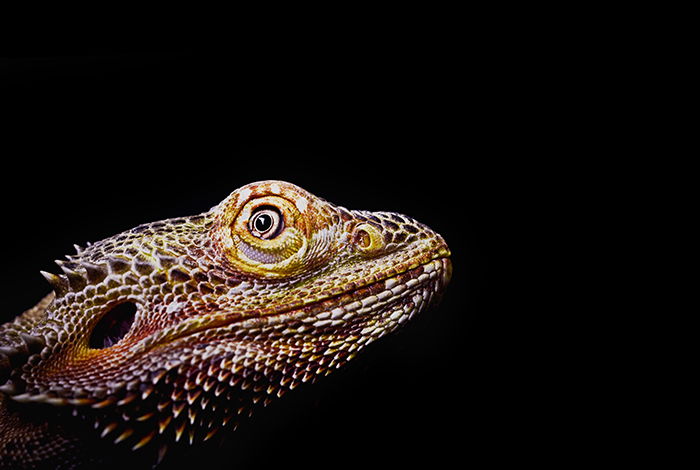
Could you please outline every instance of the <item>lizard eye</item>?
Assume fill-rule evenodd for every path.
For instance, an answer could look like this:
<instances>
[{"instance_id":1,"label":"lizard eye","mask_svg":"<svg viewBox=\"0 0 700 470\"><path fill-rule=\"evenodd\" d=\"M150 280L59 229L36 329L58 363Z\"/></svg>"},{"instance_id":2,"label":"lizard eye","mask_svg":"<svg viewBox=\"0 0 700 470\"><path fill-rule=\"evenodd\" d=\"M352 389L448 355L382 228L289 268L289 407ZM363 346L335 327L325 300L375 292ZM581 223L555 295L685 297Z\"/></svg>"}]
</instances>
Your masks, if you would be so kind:
<instances>
[{"instance_id":1,"label":"lizard eye","mask_svg":"<svg viewBox=\"0 0 700 470\"><path fill-rule=\"evenodd\" d=\"M271 206L262 206L255 211L252 215L249 222L248 227L251 233L255 236L261 239L268 240L277 237L282 231L284 227L284 221L282 216L278 210Z\"/></svg>"},{"instance_id":2,"label":"lizard eye","mask_svg":"<svg viewBox=\"0 0 700 470\"><path fill-rule=\"evenodd\" d=\"M224 239L227 256L239 269L259 274L265 277L285 277L301 267L308 242L306 220L294 202L277 195L268 195L249 199L244 203L229 226L229 236Z\"/></svg>"}]
</instances>

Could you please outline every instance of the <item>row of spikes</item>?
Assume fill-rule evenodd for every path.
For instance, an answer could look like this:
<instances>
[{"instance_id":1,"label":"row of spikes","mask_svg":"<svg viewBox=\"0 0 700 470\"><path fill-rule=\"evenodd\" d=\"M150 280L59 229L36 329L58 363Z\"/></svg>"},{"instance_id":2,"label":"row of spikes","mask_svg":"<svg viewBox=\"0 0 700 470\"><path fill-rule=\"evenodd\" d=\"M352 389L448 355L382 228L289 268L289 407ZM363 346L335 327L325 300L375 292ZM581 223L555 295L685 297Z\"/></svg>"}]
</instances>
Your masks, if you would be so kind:
<instances>
[{"instance_id":1,"label":"row of spikes","mask_svg":"<svg viewBox=\"0 0 700 470\"><path fill-rule=\"evenodd\" d=\"M130 263L120 258L108 258L106 265L100 265L82 261L79 264L75 262L76 256L67 256L68 261L60 260L54 261L62 270L64 274L56 274L44 271L39 271L42 275L49 283L54 290L57 296L61 296L71 291L79 291L85 288L89 284L96 284L102 281L111 273L120 274L126 272L130 267ZM78 254L82 253L82 248L75 245Z\"/></svg>"},{"instance_id":2,"label":"row of spikes","mask_svg":"<svg viewBox=\"0 0 700 470\"><path fill-rule=\"evenodd\" d=\"M48 393L26 392L23 383L16 384L10 380L0 387L0 391L9 394L16 402L38 402L61 406L67 405L80 406L90 406L95 409L105 408L113 405L120 406L127 404L137 398L145 400L150 396L158 383L166 374L165 369L154 372L147 372L128 382L122 382L116 385L111 390L104 388L99 392L100 398L96 396L84 397L62 397L50 392ZM96 388L93 393L99 393Z\"/></svg>"},{"instance_id":3,"label":"row of spikes","mask_svg":"<svg viewBox=\"0 0 700 470\"><path fill-rule=\"evenodd\" d=\"M126 420L123 414L120 419L96 420L94 426L99 432L100 437L111 439L115 445L128 440L132 450L136 450L147 445L154 437L170 433L174 442L179 442L185 433L189 438L189 443L193 444L195 440L207 441L222 427L232 423L234 430L237 425L238 418L251 416L253 412L251 405L231 406L230 399L221 404L209 407L210 415L204 416L200 415L198 408L188 407L185 413L182 407L168 400L158 404L158 414L154 411ZM145 428L151 427L151 433L142 427L145 422L150 422ZM208 407L202 405L201 410L205 411ZM165 410L171 406L170 414Z\"/></svg>"},{"instance_id":4,"label":"row of spikes","mask_svg":"<svg viewBox=\"0 0 700 470\"><path fill-rule=\"evenodd\" d=\"M186 404L192 406L202 396L202 392L208 392L213 389L213 396L218 397L227 389L234 387L244 391L250 390L258 395L253 398L254 404L263 401L266 407L272 396L280 397L288 390L292 390L301 384L313 380L317 374L325 372L326 376L331 371L321 368L315 373L301 371L301 376L294 372L293 377L278 376L279 383L259 383L257 377L245 378L230 371L220 370L217 377L201 377L199 373L195 378L184 383L182 388L175 389L170 397L173 403L180 402L172 408L176 418ZM126 405L135 400L146 400L153 392L160 379L165 375L165 370L151 374L151 384L145 383L139 379L133 380L133 389L130 384L125 382L119 390L113 390L106 398L86 397L62 397L44 393L24 392L23 387L10 381L0 387L0 391L10 394L16 402L41 402L59 406L67 405L82 406L89 406L95 409ZM202 398L200 405L203 409L207 408L209 398Z\"/></svg>"},{"instance_id":5,"label":"row of spikes","mask_svg":"<svg viewBox=\"0 0 700 470\"><path fill-rule=\"evenodd\" d=\"M57 296L61 296L71 291L80 291L90 284L97 284L104 280L109 274L123 274L132 268L132 261L117 257L108 257L104 264L94 264L81 259L78 263L78 257L74 255L68 255L67 261L59 260L54 261L62 270L64 274L56 274L44 271L39 271L53 288ZM141 275L149 274L158 268L150 260L134 259L134 268ZM164 269L172 267L176 261L175 257L162 255L157 258L158 265ZM84 250L76 244L75 246L77 253L81 254Z\"/></svg>"},{"instance_id":6,"label":"row of spikes","mask_svg":"<svg viewBox=\"0 0 700 470\"><path fill-rule=\"evenodd\" d=\"M258 364L234 364L230 358L223 358L219 364L211 364L207 371L200 371L186 381L181 389L176 390L172 398L176 401L185 399L180 395L187 394L189 405L195 399L190 397L195 390L207 392L216 386L215 396L219 396L225 388L225 382L231 387L237 387L244 391L250 389L257 392L267 389L267 395L281 396L285 389L292 390L302 383L312 381L318 375L323 374L328 375L334 367L338 366L333 358L326 356L318 359L311 370L308 363L305 368L300 364L292 365L286 364L282 361L274 361ZM0 391L12 395L16 401L46 402L56 405L89 405L97 409L113 405L123 405L139 396L141 400L145 400L161 380L166 376L167 369L147 372L129 382L124 382L107 395L107 389L103 390L102 397L62 397L44 393L25 393L22 386L7 380L12 367L25 362L28 355L41 351L45 344L42 338L20 333L25 345L19 348L0 348L0 365L6 373ZM258 378L269 375L246 377L240 375L241 371L250 365L256 372L264 370L281 374L274 382L279 382L279 386L273 383L258 383ZM9 357L15 358L11 362Z\"/></svg>"}]
</instances>

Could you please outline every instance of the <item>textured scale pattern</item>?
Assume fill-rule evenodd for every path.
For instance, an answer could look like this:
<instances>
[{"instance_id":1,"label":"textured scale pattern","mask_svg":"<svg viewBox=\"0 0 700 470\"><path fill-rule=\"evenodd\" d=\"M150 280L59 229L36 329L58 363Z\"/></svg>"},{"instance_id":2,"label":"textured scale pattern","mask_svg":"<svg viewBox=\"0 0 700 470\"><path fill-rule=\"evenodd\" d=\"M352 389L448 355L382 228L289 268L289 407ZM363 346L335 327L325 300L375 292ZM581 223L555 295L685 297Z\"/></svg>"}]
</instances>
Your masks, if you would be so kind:
<instances>
[{"instance_id":1,"label":"textured scale pattern","mask_svg":"<svg viewBox=\"0 0 700 470\"><path fill-rule=\"evenodd\" d=\"M172 444L202 442L251 413L252 408L342 366L370 343L391 332L427 306L447 285L451 270L448 247L439 235L410 217L387 212L352 211L341 208L283 181L264 181L241 187L207 213L146 224L90 245L58 262L61 274L42 273L55 290L36 306L0 328L0 467L80 468L100 460L90 453L91 439L128 451L150 448L158 461ZM252 216L261 210L271 210L282 220L282 230L269 240L258 237L250 228ZM45 412L55 420L32 418Z\"/></svg>"}]
</instances>

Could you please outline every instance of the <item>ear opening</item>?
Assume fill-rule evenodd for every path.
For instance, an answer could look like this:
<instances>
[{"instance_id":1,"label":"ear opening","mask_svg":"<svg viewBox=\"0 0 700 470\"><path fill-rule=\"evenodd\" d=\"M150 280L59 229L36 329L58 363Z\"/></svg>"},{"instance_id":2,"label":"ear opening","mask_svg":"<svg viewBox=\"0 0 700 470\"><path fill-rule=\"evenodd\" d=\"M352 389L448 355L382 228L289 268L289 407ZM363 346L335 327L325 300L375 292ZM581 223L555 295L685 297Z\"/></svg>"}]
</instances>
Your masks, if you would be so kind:
<instances>
[{"instance_id":1,"label":"ear opening","mask_svg":"<svg viewBox=\"0 0 700 470\"><path fill-rule=\"evenodd\" d=\"M133 302L122 302L111 307L100 319L94 328L90 337L89 346L94 349L103 349L108 348L119 342L129 331L134 321L137 309L137 305Z\"/></svg>"}]
</instances>

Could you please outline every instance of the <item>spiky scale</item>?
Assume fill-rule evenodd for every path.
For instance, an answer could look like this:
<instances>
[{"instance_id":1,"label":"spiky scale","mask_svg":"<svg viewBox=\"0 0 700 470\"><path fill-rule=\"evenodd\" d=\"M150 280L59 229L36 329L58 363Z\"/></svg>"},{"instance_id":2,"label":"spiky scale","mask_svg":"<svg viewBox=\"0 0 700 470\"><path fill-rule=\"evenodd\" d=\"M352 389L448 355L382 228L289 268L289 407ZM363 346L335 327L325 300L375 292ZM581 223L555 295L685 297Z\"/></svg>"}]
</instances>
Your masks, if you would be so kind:
<instances>
[{"instance_id":1,"label":"spiky scale","mask_svg":"<svg viewBox=\"0 0 700 470\"><path fill-rule=\"evenodd\" d=\"M221 370L217 376L217 379L219 383L228 382L228 381L232 374L230 371L222 370Z\"/></svg>"},{"instance_id":2,"label":"spiky scale","mask_svg":"<svg viewBox=\"0 0 700 470\"><path fill-rule=\"evenodd\" d=\"M200 401L200 406L202 410L206 410L210 402L210 398L208 395L204 395Z\"/></svg>"},{"instance_id":3,"label":"spiky scale","mask_svg":"<svg viewBox=\"0 0 700 470\"><path fill-rule=\"evenodd\" d=\"M191 405L198 399L202 392L202 389L197 389L187 393L187 397L186 400L189 405Z\"/></svg>"},{"instance_id":4,"label":"spiky scale","mask_svg":"<svg viewBox=\"0 0 700 470\"><path fill-rule=\"evenodd\" d=\"M106 266L94 264L89 262L82 262L81 265L85 269L88 282L93 285L98 284L104 280L108 274L108 270Z\"/></svg>"},{"instance_id":5,"label":"spiky scale","mask_svg":"<svg viewBox=\"0 0 700 470\"><path fill-rule=\"evenodd\" d=\"M152 373L151 377L151 381L153 385L157 385L163 378L166 375L167 371L166 369L162 369Z\"/></svg>"},{"instance_id":6,"label":"spiky scale","mask_svg":"<svg viewBox=\"0 0 700 470\"><path fill-rule=\"evenodd\" d=\"M146 421L151 419L152 418L156 415L155 412L149 412L137 417L136 420L140 422Z\"/></svg>"},{"instance_id":7,"label":"spiky scale","mask_svg":"<svg viewBox=\"0 0 700 470\"><path fill-rule=\"evenodd\" d=\"M116 402L117 407L118 406L123 406L128 404L132 402L138 398L138 395L131 393L124 398Z\"/></svg>"},{"instance_id":8,"label":"spiky scale","mask_svg":"<svg viewBox=\"0 0 700 470\"><path fill-rule=\"evenodd\" d=\"M114 444L117 444L129 438L134 432L134 430L130 428L128 428L125 430L114 440Z\"/></svg>"},{"instance_id":9,"label":"spiky scale","mask_svg":"<svg viewBox=\"0 0 700 470\"><path fill-rule=\"evenodd\" d=\"M167 443L164 443L159 446L159 448L156 459L155 465L159 465L162 462L166 455L168 450L168 446Z\"/></svg>"},{"instance_id":10,"label":"spiky scale","mask_svg":"<svg viewBox=\"0 0 700 470\"><path fill-rule=\"evenodd\" d=\"M105 426L102 431L100 435L103 438L112 432L118 427L118 423L114 422Z\"/></svg>"},{"instance_id":11,"label":"spiky scale","mask_svg":"<svg viewBox=\"0 0 700 470\"><path fill-rule=\"evenodd\" d=\"M100 409L108 407L116 403L118 400L116 396L110 396L104 400L94 403L90 406L95 409Z\"/></svg>"},{"instance_id":12,"label":"spiky scale","mask_svg":"<svg viewBox=\"0 0 700 470\"><path fill-rule=\"evenodd\" d=\"M69 285L68 280L66 277L58 275L44 271L40 271L41 275L47 280L55 292L58 297L64 296L69 290Z\"/></svg>"},{"instance_id":13,"label":"spiky scale","mask_svg":"<svg viewBox=\"0 0 700 470\"><path fill-rule=\"evenodd\" d=\"M186 423L187 422L183 421L176 427L175 432L175 442L179 442L179 441L183 434L185 429Z\"/></svg>"},{"instance_id":14,"label":"spiky scale","mask_svg":"<svg viewBox=\"0 0 700 470\"><path fill-rule=\"evenodd\" d=\"M159 421L158 426L158 430L160 434L162 434L170 423L172 421L173 417L172 415L166 415L164 418Z\"/></svg>"},{"instance_id":15,"label":"spiky scale","mask_svg":"<svg viewBox=\"0 0 700 470\"><path fill-rule=\"evenodd\" d=\"M187 391L185 388L181 388L183 389L177 389L172 392L170 396L170 397L173 402L178 402L182 400L185 395Z\"/></svg>"},{"instance_id":16,"label":"spiky scale","mask_svg":"<svg viewBox=\"0 0 700 470\"><path fill-rule=\"evenodd\" d=\"M4 384L0 386L0 392L10 395L15 395L15 397L18 390L17 386L10 380Z\"/></svg>"},{"instance_id":17,"label":"spiky scale","mask_svg":"<svg viewBox=\"0 0 700 470\"><path fill-rule=\"evenodd\" d=\"M76 406L81 406L90 405L96 402L95 401L95 400L91 398L70 398L67 403Z\"/></svg>"},{"instance_id":18,"label":"spiky scale","mask_svg":"<svg viewBox=\"0 0 700 470\"><path fill-rule=\"evenodd\" d=\"M210 431L206 433L203 439L203 441L207 441L213 437L219 430L219 428L217 427L215 427L210 430Z\"/></svg>"},{"instance_id":19,"label":"spiky scale","mask_svg":"<svg viewBox=\"0 0 700 470\"><path fill-rule=\"evenodd\" d=\"M184 402L180 402L173 405L172 410L173 417L176 418L180 415L185 408L186 407L186 403Z\"/></svg>"},{"instance_id":20,"label":"spiky scale","mask_svg":"<svg viewBox=\"0 0 700 470\"><path fill-rule=\"evenodd\" d=\"M119 257L111 257L107 259L109 270L112 274L122 274L129 270L130 266L129 261Z\"/></svg>"},{"instance_id":21,"label":"spiky scale","mask_svg":"<svg viewBox=\"0 0 700 470\"><path fill-rule=\"evenodd\" d=\"M153 438L156 435L155 431L152 431L138 441L132 448L134 451L139 449L143 447L149 443Z\"/></svg>"},{"instance_id":22,"label":"spiky scale","mask_svg":"<svg viewBox=\"0 0 700 470\"><path fill-rule=\"evenodd\" d=\"M207 379L202 385L202 388L204 392L209 392L213 386L217 383L215 380L210 378L211 379Z\"/></svg>"},{"instance_id":23,"label":"spiky scale","mask_svg":"<svg viewBox=\"0 0 700 470\"><path fill-rule=\"evenodd\" d=\"M13 400L22 403L26 403L32 401L33 401L33 396L35 395L28 393L21 393L19 394L13 395L12 398Z\"/></svg>"},{"instance_id":24,"label":"spiky scale","mask_svg":"<svg viewBox=\"0 0 700 470\"><path fill-rule=\"evenodd\" d=\"M147 384L143 387L141 395L141 400L146 400L156 388L152 386Z\"/></svg>"},{"instance_id":25,"label":"spiky scale","mask_svg":"<svg viewBox=\"0 0 700 470\"><path fill-rule=\"evenodd\" d=\"M199 385L195 380L187 380L184 385L184 387L183 387L185 391L188 391L196 389Z\"/></svg>"},{"instance_id":26,"label":"spiky scale","mask_svg":"<svg viewBox=\"0 0 700 470\"><path fill-rule=\"evenodd\" d=\"M86 278L81 273L74 269L67 263L61 260L57 260L56 262L62 270L67 278L70 290L77 291L81 291L87 286L88 282Z\"/></svg>"}]
</instances>

